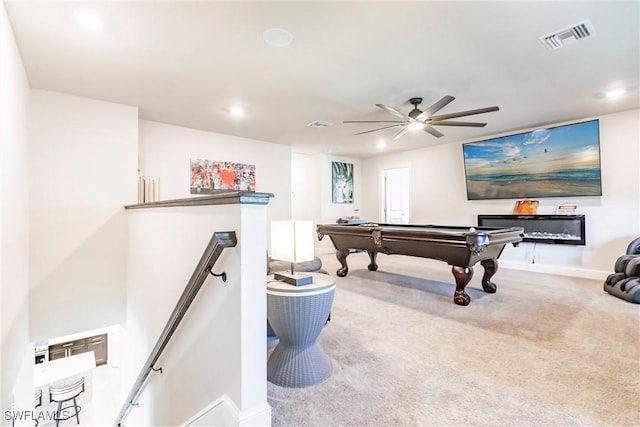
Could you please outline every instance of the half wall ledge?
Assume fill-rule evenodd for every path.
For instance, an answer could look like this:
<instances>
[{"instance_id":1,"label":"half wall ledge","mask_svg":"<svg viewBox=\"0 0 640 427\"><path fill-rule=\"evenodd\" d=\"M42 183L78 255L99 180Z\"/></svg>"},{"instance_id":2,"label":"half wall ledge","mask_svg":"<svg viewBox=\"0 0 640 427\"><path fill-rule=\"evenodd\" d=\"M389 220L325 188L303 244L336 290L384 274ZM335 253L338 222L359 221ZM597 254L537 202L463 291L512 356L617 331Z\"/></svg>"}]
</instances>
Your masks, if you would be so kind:
<instances>
[{"instance_id":1,"label":"half wall ledge","mask_svg":"<svg viewBox=\"0 0 640 427\"><path fill-rule=\"evenodd\" d=\"M248 191L228 191L201 196L187 197L189 198L174 199L129 205L125 205L125 209L138 209L164 207L193 206L213 205L234 204L248 204L267 205L272 197L275 196L271 193L263 193Z\"/></svg>"}]
</instances>

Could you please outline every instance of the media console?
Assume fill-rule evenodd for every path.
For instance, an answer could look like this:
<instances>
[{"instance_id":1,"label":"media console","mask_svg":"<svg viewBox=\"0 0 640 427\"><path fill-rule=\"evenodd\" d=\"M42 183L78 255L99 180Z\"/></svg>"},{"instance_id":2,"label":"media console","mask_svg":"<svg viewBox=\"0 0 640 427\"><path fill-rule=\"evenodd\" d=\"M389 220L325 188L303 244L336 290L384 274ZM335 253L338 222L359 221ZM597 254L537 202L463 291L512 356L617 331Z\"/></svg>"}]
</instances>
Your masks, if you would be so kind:
<instances>
[{"instance_id":1,"label":"media console","mask_svg":"<svg viewBox=\"0 0 640 427\"><path fill-rule=\"evenodd\" d=\"M586 245L585 226L585 215L478 215L478 226L503 227L520 227L524 228L524 237L523 242L530 242L551 244Z\"/></svg>"}]
</instances>

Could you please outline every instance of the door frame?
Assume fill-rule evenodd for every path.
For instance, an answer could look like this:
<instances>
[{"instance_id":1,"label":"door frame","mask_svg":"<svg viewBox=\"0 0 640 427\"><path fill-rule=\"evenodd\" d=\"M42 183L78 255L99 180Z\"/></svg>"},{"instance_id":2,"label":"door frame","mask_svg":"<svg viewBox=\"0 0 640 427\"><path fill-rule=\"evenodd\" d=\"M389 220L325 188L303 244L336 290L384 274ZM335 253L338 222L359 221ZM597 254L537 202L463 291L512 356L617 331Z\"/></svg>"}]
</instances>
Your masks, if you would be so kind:
<instances>
[{"instance_id":1,"label":"door frame","mask_svg":"<svg viewBox=\"0 0 640 427\"><path fill-rule=\"evenodd\" d=\"M386 179L387 171L391 170L402 169L406 170L406 182L403 188L405 192L402 196L406 202L406 208L403 223L406 224L410 223L411 201L410 193L411 194L410 166L394 166L392 167L384 167L379 170L379 198L380 202L379 207L379 218L381 218L383 223L387 223L388 222L386 209L387 199L386 200L387 188Z\"/></svg>"}]
</instances>

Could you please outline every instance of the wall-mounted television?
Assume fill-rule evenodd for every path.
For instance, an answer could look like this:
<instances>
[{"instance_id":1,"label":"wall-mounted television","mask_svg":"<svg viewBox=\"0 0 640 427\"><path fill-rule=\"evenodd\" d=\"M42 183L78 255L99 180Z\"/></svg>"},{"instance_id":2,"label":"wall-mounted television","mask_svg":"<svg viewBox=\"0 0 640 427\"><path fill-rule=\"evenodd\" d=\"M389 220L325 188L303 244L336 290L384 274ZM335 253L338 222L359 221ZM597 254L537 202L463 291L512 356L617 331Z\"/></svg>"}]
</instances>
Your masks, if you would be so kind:
<instances>
[{"instance_id":1,"label":"wall-mounted television","mask_svg":"<svg viewBox=\"0 0 640 427\"><path fill-rule=\"evenodd\" d=\"M468 200L592 196L602 196L598 119L572 124L542 129L463 144L463 148L467 195Z\"/></svg>"}]
</instances>

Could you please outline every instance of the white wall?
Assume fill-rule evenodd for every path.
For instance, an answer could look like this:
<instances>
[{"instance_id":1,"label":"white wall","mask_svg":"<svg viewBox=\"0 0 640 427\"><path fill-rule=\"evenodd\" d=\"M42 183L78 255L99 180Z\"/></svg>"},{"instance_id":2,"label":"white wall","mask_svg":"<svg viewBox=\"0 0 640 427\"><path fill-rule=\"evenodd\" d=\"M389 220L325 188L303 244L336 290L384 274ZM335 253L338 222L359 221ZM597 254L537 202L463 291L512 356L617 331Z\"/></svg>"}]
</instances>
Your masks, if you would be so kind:
<instances>
[{"instance_id":1,"label":"white wall","mask_svg":"<svg viewBox=\"0 0 640 427\"><path fill-rule=\"evenodd\" d=\"M126 219L123 206L137 202L137 148L138 126L137 108L36 89L31 91L29 172L30 214L30 305L31 337L34 341L122 323L125 319Z\"/></svg>"},{"instance_id":2,"label":"white wall","mask_svg":"<svg viewBox=\"0 0 640 427\"><path fill-rule=\"evenodd\" d=\"M249 425L270 425L270 411L266 398L266 225L266 205L223 205L190 207L128 210L130 259L127 277L128 288L125 367L122 402L149 355L214 232L219 231L235 231L238 241L237 247L225 249L214 267L214 272L227 272L227 283L208 275L200 291L156 366L163 368L163 374L152 372L139 400L140 406L132 409L125 425L183 425L188 421L198 423L197 418L217 419L236 414L228 425L241 425L244 419Z\"/></svg>"},{"instance_id":3,"label":"white wall","mask_svg":"<svg viewBox=\"0 0 640 427\"><path fill-rule=\"evenodd\" d=\"M556 206L562 202L575 202L578 206L578 213L586 215L586 246L551 245L525 243L516 248L508 245L501 257L501 265L519 269L543 271L597 278L601 278L613 271L614 262L625 250L628 243L640 235L640 197L638 160L640 156L639 111L635 110L600 117L600 141L603 193L603 197L551 198L540 199L538 214L554 214ZM511 214L515 200L467 201L466 196L462 143L438 145L423 149L362 160L362 181L368 183L379 183L380 170L387 168L405 166L410 168L411 180L411 222L415 224L466 225L476 224L478 214ZM380 201L378 184L364 186L363 216L373 220L377 220Z\"/></svg>"},{"instance_id":4,"label":"white wall","mask_svg":"<svg viewBox=\"0 0 640 427\"><path fill-rule=\"evenodd\" d=\"M291 175L290 179L292 183L292 213L291 218L297 220L313 220L317 223L322 217L322 212L323 200L322 202L323 185L322 180L318 178L322 175L323 156L316 156L294 153L292 157Z\"/></svg>"},{"instance_id":5,"label":"white wall","mask_svg":"<svg viewBox=\"0 0 640 427\"><path fill-rule=\"evenodd\" d=\"M140 120L139 155L140 172L143 176L160 179L160 200L190 197L190 159L204 159L256 165L256 191L275 194L268 208L268 220L289 219L291 215L291 148L288 146L198 130L155 122Z\"/></svg>"},{"instance_id":6,"label":"white wall","mask_svg":"<svg viewBox=\"0 0 640 427\"><path fill-rule=\"evenodd\" d=\"M301 154L295 154L292 159L291 175L292 187L292 219L300 219L313 220L315 224L335 223L338 218L350 216L362 216L360 207L364 197L363 192L363 181L361 177L361 161L358 159L340 156L326 155L313 156ZM332 161L350 163L354 165L354 203L348 204L337 204L332 202ZM333 248L329 238L325 238L321 241L316 241L316 252L331 252Z\"/></svg>"},{"instance_id":7,"label":"white wall","mask_svg":"<svg viewBox=\"0 0 640 427\"><path fill-rule=\"evenodd\" d=\"M28 190L27 186L29 163L27 148L27 135L29 92L29 86L25 72L6 13L4 4L0 2L0 331L1 335L0 346L0 409L2 413L2 424L11 425L11 421L6 420L4 411L11 410L13 389L28 381L29 373L24 367L26 363L32 362L33 348L29 346L28 255ZM18 409L26 409L18 395L16 401Z\"/></svg>"}]
</instances>

